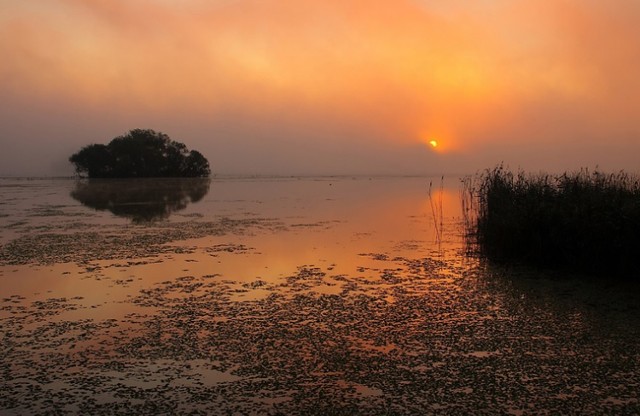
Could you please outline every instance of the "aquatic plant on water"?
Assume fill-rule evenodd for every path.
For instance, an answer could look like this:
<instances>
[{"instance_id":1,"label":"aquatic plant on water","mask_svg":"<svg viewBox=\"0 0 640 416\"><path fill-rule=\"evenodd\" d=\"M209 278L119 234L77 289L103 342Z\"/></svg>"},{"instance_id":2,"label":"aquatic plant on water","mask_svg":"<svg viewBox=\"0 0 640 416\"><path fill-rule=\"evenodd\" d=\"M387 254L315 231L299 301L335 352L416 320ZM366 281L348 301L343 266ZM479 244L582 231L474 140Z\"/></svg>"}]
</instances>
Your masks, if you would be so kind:
<instances>
[{"instance_id":1,"label":"aquatic plant on water","mask_svg":"<svg viewBox=\"0 0 640 416\"><path fill-rule=\"evenodd\" d=\"M606 173L585 169L575 172L558 175L541 174L528 174L522 171L514 173L500 165L463 182L464 190L463 195L471 213L465 216L469 240L476 244L477 251L488 259L500 263L519 263L546 268L561 269L597 275L634 278L640 274L638 259L640 251L640 178L624 172Z\"/></svg>"}]
</instances>

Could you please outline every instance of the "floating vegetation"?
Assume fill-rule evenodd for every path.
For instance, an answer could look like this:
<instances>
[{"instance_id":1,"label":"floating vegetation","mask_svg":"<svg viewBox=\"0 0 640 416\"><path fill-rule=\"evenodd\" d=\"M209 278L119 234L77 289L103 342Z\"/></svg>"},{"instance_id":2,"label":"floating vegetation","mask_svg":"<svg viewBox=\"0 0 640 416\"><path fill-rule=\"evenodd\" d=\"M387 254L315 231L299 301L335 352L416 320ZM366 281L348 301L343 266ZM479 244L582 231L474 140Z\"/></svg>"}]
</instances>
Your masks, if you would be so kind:
<instances>
[{"instance_id":1,"label":"floating vegetation","mask_svg":"<svg viewBox=\"0 0 640 416\"><path fill-rule=\"evenodd\" d=\"M423 199L398 198L412 207L381 203L382 212L362 211L375 209L368 196L346 210L333 191L348 183L337 180L305 205L298 198L293 213L286 198L295 193L275 187L259 197L266 201L257 213L245 216L245 204L266 186L261 182L246 189L248 198L231 201L222 191L195 209L201 216L132 224L127 220L60 201L59 208L66 213L84 209L91 217L71 221L63 214L42 219L12 205L13 213L23 213L26 223L3 231L0 253L0 380L0 414L89 414L93 415L220 414L276 415L287 414L368 414L640 414L640 312L637 286L610 285L602 281L526 279L463 256L464 240L452 233L454 220L443 213L442 241L433 243L433 226L423 179L414 181ZM314 185L313 180L300 180L299 191ZM349 182L357 191L362 184Z\"/></svg>"},{"instance_id":2,"label":"floating vegetation","mask_svg":"<svg viewBox=\"0 0 640 416\"><path fill-rule=\"evenodd\" d=\"M568 285L560 292L540 286L529 288L524 299L521 287L503 287L498 279L482 277L473 269L445 281L437 271L455 265L426 258L377 257L382 270L369 272L367 283L357 277L327 275L313 265L306 265L277 284L258 279L245 283L202 276L181 276L140 291L130 301L139 311L119 319L59 319L80 306L79 299L54 298L25 305L12 298L3 299L2 306L12 317L3 320L3 388L0 394L0 408L18 413L75 412L98 414L167 412L171 413L312 414L355 414L478 413L534 413L542 409L552 413L637 412L640 408L637 398L640 368L637 325L625 329L608 324L615 313L637 322L638 310L607 310L597 313L584 308L581 295ZM239 288L244 292L265 291L269 294L254 300L234 301ZM321 286L333 278L343 287L337 295L320 293ZM547 303L558 304L558 310L548 309Z\"/></svg>"},{"instance_id":3,"label":"floating vegetation","mask_svg":"<svg viewBox=\"0 0 640 416\"><path fill-rule=\"evenodd\" d=\"M640 272L640 264L637 260L640 244L640 182L638 178L625 173L610 174L584 169L578 172L555 175L544 174L528 175L521 171L516 173L507 170L501 165L478 176L473 183L466 182L467 195L473 195L462 200L468 203L476 201L477 218L467 217L468 229L481 254L491 260L502 263L518 263L598 275L637 278Z\"/></svg>"},{"instance_id":4,"label":"floating vegetation","mask_svg":"<svg viewBox=\"0 0 640 416\"><path fill-rule=\"evenodd\" d=\"M282 226L279 222L268 219L238 219L222 218L217 221L188 221L177 223L162 223L152 227L128 226L124 230L106 226L93 226L94 231L86 231L84 224L77 224L70 229L66 227L63 233L56 227L47 227L40 233L30 233L13 240L0 247L0 264L27 264L31 263L46 264L73 262L82 263L89 260L104 259L123 259L154 256L165 253L190 251L188 248L170 246L171 242L210 236L218 236L230 233L241 234L249 230L268 229ZM243 245L224 245L210 248L212 252L221 251L248 250Z\"/></svg>"}]
</instances>

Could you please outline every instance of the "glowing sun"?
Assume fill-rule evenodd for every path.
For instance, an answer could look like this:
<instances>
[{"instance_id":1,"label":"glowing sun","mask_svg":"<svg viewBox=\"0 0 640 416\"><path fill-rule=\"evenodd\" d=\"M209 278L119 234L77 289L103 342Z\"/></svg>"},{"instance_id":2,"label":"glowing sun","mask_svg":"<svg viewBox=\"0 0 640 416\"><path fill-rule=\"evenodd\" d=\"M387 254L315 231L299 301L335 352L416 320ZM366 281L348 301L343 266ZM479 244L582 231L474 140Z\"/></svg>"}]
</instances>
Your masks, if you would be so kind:
<instances>
[{"instance_id":1,"label":"glowing sun","mask_svg":"<svg viewBox=\"0 0 640 416\"><path fill-rule=\"evenodd\" d=\"M429 140L429 145L430 143L431 147L436 148L438 146L438 142L435 140L431 140L430 142Z\"/></svg>"}]
</instances>

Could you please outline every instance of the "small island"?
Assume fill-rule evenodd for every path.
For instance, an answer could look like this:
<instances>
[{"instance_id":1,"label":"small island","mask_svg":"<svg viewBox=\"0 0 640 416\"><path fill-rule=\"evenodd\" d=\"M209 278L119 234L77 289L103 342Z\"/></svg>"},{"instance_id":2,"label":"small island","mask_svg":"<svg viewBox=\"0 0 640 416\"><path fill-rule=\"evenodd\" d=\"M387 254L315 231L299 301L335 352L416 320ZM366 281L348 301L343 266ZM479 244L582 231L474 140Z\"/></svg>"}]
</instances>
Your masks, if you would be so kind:
<instances>
[{"instance_id":1,"label":"small island","mask_svg":"<svg viewBox=\"0 0 640 416\"><path fill-rule=\"evenodd\" d=\"M210 175L209 161L199 152L195 150L188 150L185 144L170 139L169 135L149 129L135 129L122 136L116 137L107 144L90 144L71 156L69 160L75 167L76 174L81 177L98 178L130 178L153 177L206 177Z\"/></svg>"}]
</instances>

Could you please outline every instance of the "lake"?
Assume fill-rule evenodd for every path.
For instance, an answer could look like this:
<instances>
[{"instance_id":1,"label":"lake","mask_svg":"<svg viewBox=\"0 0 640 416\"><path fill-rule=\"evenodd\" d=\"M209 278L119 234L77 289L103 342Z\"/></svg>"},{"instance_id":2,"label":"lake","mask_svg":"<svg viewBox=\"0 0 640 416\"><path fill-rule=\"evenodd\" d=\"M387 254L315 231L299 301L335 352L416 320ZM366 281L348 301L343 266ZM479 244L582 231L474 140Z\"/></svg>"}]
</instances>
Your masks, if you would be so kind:
<instances>
[{"instance_id":1,"label":"lake","mask_svg":"<svg viewBox=\"0 0 640 416\"><path fill-rule=\"evenodd\" d=\"M240 178L128 180L0 179L0 414L257 414L640 414L640 316L638 288L630 283L612 283L497 266L471 255L464 238L460 178L323 177L319 178Z\"/></svg>"}]
</instances>

